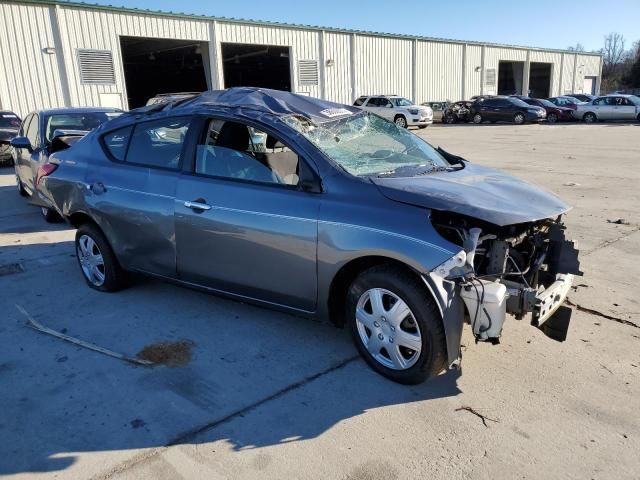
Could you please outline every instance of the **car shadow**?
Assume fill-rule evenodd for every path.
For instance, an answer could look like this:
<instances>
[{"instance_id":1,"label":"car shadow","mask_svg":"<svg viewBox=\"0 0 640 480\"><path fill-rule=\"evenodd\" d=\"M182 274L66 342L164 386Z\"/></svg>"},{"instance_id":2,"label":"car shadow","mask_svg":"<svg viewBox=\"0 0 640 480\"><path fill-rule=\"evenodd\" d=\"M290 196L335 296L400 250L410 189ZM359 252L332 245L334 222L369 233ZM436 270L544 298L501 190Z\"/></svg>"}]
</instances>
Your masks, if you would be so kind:
<instances>
[{"instance_id":1,"label":"car shadow","mask_svg":"<svg viewBox=\"0 0 640 480\"><path fill-rule=\"evenodd\" d=\"M459 395L456 372L450 372L418 386L397 385L376 374L357 356L346 329L339 329L329 324L256 307L147 278L135 278L130 288L110 295L87 288L78 269L72 240L56 243L56 255L48 258L39 244L22 246L0 245L0 256L5 262L27 256L21 269L0 274L0 311L5 312L5 321L0 324L0 384L3 390L0 417L0 475L60 471L73 467L79 457L90 458L89 453L111 452L113 462L120 463L135 450L169 445L198 444L222 440L239 450L315 438L341 422L374 409ZM30 316L51 329L132 357L144 347L164 342L187 341L194 345L190 359L178 366L139 367L28 328L26 318L15 305L20 305ZM251 422L241 420L250 413ZM32 256L28 249L38 249Z\"/></svg>"}]
</instances>

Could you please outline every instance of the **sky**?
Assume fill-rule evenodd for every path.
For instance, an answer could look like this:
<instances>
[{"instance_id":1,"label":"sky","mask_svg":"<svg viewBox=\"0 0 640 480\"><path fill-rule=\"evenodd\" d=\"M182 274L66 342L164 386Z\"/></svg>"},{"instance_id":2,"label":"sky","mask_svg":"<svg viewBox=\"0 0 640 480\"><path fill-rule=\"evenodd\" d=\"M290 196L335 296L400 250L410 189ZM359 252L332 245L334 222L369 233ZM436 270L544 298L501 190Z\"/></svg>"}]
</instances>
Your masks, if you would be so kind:
<instances>
[{"instance_id":1,"label":"sky","mask_svg":"<svg viewBox=\"0 0 640 480\"><path fill-rule=\"evenodd\" d=\"M359 1L339 0L294 1L276 0L183 0L179 3L174 0L84 0L87 2L139 8L226 17L282 22L372 31L548 48L564 49L579 43L588 51L601 49L606 34L614 31L623 34L629 47L635 41L640 40L640 0L528 0L523 1L487 0L422 0L417 2L380 0Z\"/></svg>"}]
</instances>

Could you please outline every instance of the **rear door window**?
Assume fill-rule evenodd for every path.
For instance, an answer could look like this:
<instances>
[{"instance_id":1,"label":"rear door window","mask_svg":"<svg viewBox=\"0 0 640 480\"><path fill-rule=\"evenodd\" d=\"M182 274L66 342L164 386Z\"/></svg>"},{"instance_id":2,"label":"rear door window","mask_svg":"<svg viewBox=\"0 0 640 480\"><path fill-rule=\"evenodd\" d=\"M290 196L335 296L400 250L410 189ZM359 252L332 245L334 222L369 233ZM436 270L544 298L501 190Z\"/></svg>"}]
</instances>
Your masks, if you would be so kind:
<instances>
[{"instance_id":1,"label":"rear door window","mask_svg":"<svg viewBox=\"0 0 640 480\"><path fill-rule=\"evenodd\" d=\"M355 106L362 106L366 100L367 97L359 97L354 103Z\"/></svg>"},{"instance_id":2,"label":"rear door window","mask_svg":"<svg viewBox=\"0 0 640 480\"><path fill-rule=\"evenodd\" d=\"M107 150L115 160L121 161L125 161L126 153L133 126L129 126L107 133L102 139Z\"/></svg>"},{"instance_id":3,"label":"rear door window","mask_svg":"<svg viewBox=\"0 0 640 480\"><path fill-rule=\"evenodd\" d=\"M29 139L31 146L35 148L39 145L38 139L39 123L39 117L35 113L32 117L31 121L27 127L25 136Z\"/></svg>"},{"instance_id":4,"label":"rear door window","mask_svg":"<svg viewBox=\"0 0 640 480\"><path fill-rule=\"evenodd\" d=\"M190 125L191 117L175 117L140 123L135 126L129 142L125 158L126 163L141 165L158 168L177 170L180 166L180 162L182 155L182 148ZM121 141L116 137L113 141L117 144Z\"/></svg>"}]
</instances>

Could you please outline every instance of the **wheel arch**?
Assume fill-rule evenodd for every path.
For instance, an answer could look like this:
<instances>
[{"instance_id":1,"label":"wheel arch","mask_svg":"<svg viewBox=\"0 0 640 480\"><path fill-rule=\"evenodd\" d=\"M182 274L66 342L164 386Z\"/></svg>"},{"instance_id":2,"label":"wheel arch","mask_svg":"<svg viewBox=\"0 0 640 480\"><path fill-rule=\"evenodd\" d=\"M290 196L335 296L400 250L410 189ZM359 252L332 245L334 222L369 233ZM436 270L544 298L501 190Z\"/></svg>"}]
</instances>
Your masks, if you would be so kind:
<instances>
[{"instance_id":1,"label":"wheel arch","mask_svg":"<svg viewBox=\"0 0 640 480\"><path fill-rule=\"evenodd\" d=\"M336 272L331 281L327 299L327 307L330 320L333 324L339 327L343 327L346 323L345 312L346 301L349 287L360 273L372 267L382 265L389 265L398 267L421 281L419 272L406 263L393 258L379 255L368 255L352 259L346 263ZM430 294L426 287L424 291Z\"/></svg>"}]
</instances>

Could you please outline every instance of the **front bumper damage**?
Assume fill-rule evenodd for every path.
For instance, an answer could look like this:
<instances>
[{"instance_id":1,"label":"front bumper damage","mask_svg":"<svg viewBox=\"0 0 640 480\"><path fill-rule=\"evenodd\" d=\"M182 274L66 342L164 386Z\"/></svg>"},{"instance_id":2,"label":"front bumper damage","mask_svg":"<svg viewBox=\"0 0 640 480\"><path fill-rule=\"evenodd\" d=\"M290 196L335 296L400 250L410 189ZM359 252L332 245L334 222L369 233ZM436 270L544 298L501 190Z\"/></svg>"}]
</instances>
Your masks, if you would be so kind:
<instances>
[{"instance_id":1,"label":"front bumper damage","mask_svg":"<svg viewBox=\"0 0 640 480\"><path fill-rule=\"evenodd\" d=\"M547 336L558 341L566 340L572 310L563 304L569 292L575 275L582 275L579 269L578 252L573 242L565 239L563 225L558 221L545 225L544 241L536 239L540 251L533 255L527 269L520 270L510 255L516 254L510 240L504 241L492 235L481 236L481 228L466 230L465 248L453 257L423 276L423 281L438 304L445 329L449 366L454 369L460 365L461 357L460 341L465 320L470 324L476 341L498 343L508 313L518 319L529 318L531 325L538 328ZM540 270L534 276L526 275L532 267ZM491 238L490 242L483 245L483 238ZM483 259L477 259L481 251ZM506 268L513 263L512 269ZM482 271L477 271L482 264Z\"/></svg>"}]
</instances>

